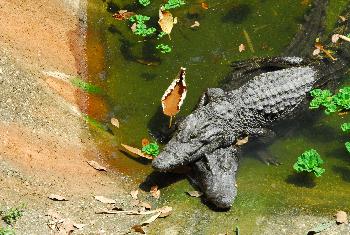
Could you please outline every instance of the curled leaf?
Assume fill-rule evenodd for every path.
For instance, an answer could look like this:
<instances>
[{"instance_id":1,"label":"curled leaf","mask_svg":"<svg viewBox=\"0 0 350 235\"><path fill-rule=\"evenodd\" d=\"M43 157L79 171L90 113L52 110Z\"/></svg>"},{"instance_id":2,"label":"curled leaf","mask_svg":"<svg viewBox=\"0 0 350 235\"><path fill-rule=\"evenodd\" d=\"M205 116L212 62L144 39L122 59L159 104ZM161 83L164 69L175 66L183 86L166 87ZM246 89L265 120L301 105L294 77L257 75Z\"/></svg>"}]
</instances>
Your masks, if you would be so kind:
<instances>
[{"instance_id":1,"label":"curled leaf","mask_svg":"<svg viewBox=\"0 0 350 235\"><path fill-rule=\"evenodd\" d=\"M129 12L126 10L119 10L117 13L113 14L113 17L117 20L125 20L130 19L131 15L132 16L137 14L133 12Z\"/></svg>"},{"instance_id":2,"label":"curled leaf","mask_svg":"<svg viewBox=\"0 0 350 235\"><path fill-rule=\"evenodd\" d=\"M107 171L107 168L103 166L102 166L98 163L96 161L90 160L92 161L87 161L88 164L95 169L99 171Z\"/></svg>"},{"instance_id":3,"label":"curled leaf","mask_svg":"<svg viewBox=\"0 0 350 235\"><path fill-rule=\"evenodd\" d=\"M111 124L116 127L119 128L119 124L120 126L119 121L117 118L116 118L111 118Z\"/></svg>"},{"instance_id":4,"label":"curled leaf","mask_svg":"<svg viewBox=\"0 0 350 235\"><path fill-rule=\"evenodd\" d=\"M158 186L152 186L150 192L153 197L157 199L159 199L160 195L160 190L158 190Z\"/></svg>"},{"instance_id":5,"label":"curled leaf","mask_svg":"<svg viewBox=\"0 0 350 235\"><path fill-rule=\"evenodd\" d=\"M245 51L245 45L244 44L240 44L239 47L239 52Z\"/></svg>"},{"instance_id":6,"label":"curled leaf","mask_svg":"<svg viewBox=\"0 0 350 235\"><path fill-rule=\"evenodd\" d=\"M209 8L209 4L207 2L203 2L202 1L201 6L203 9L208 10Z\"/></svg>"},{"instance_id":7,"label":"curled leaf","mask_svg":"<svg viewBox=\"0 0 350 235\"><path fill-rule=\"evenodd\" d=\"M167 33L165 34L170 34L174 25L174 19L172 15L169 11L163 11L162 8L159 11L159 19L158 23L160 26L163 32Z\"/></svg>"},{"instance_id":8,"label":"curled leaf","mask_svg":"<svg viewBox=\"0 0 350 235\"><path fill-rule=\"evenodd\" d=\"M189 27L193 28L201 26L199 25L201 24L197 21L196 21Z\"/></svg>"},{"instance_id":9,"label":"curled leaf","mask_svg":"<svg viewBox=\"0 0 350 235\"><path fill-rule=\"evenodd\" d=\"M243 145L247 143L249 138L248 136L245 137L241 139L238 139L235 145L239 146Z\"/></svg>"},{"instance_id":10,"label":"curled leaf","mask_svg":"<svg viewBox=\"0 0 350 235\"><path fill-rule=\"evenodd\" d=\"M171 117L176 115L180 110L185 98L186 98L187 88L185 81L185 78L186 68L180 67L180 71L175 79L167 89L164 94L161 100L162 104L163 112L166 115Z\"/></svg>"}]
</instances>

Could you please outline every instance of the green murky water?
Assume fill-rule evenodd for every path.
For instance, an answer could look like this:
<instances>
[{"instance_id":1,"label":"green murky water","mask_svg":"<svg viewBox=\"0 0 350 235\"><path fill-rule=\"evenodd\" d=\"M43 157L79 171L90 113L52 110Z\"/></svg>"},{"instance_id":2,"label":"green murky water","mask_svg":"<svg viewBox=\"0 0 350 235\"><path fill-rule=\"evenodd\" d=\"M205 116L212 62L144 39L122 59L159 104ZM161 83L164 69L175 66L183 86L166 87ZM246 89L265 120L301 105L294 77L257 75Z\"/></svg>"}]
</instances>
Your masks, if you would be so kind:
<instances>
[{"instance_id":1,"label":"green murky water","mask_svg":"<svg viewBox=\"0 0 350 235\"><path fill-rule=\"evenodd\" d=\"M89 80L102 87L106 90L105 100L110 108L103 114L95 116L101 121L108 123L110 117L116 116L120 122L120 129L112 127L113 137L96 135L96 142L104 149L103 156L119 171L129 175L139 183L152 172L149 164L136 161L120 151L120 142L138 147L143 137L151 138L148 127L160 121L158 112L161 97L182 65L187 68L188 95L179 116L187 115L192 110L201 94L207 87L215 87L230 71L229 62L250 58L254 56L269 56L278 55L288 44L296 32L310 1L280 0L237 0L207 1L210 9L206 10L200 7L201 1L187 1L187 5L171 11L174 16L178 17L178 23L174 28L171 35L171 41L167 38L147 40L133 35L127 23L113 19L111 14L120 9L127 9L157 18L159 6L162 1L152 1L151 5L145 8L141 7L134 1L121 0L117 1L90 0L88 11L88 48ZM348 116L328 116L315 112L314 118L304 118L291 124L294 128L285 125L279 128L282 134L266 149L284 164L278 167L266 166L257 159L252 145L246 145L237 178L238 195L232 209L227 212L215 212L211 210L198 199L187 196L184 192L193 189L187 180L181 180L162 189L161 202L174 208L173 216L149 226L152 234L169 234L173 228L182 234L214 234L232 232L235 226L240 226L242 234L250 234L258 231L263 224L256 223L257 219L295 209L307 214L333 214L336 210L349 208L348 199L350 192L350 156L346 153L343 143L347 140L338 127L345 121L350 121ZM292 165L304 149L316 148L325 161L326 174L315 180L313 187L298 184L293 174ZM343 0L331 0L327 20L327 29L331 28L347 1ZM158 43L166 43L172 46L173 50L170 54L163 55L154 49ZM248 46L244 29L251 39L254 53ZM246 45L246 51L239 53L238 46L242 43ZM200 27L193 29L189 28L196 20L200 22Z\"/></svg>"}]
</instances>

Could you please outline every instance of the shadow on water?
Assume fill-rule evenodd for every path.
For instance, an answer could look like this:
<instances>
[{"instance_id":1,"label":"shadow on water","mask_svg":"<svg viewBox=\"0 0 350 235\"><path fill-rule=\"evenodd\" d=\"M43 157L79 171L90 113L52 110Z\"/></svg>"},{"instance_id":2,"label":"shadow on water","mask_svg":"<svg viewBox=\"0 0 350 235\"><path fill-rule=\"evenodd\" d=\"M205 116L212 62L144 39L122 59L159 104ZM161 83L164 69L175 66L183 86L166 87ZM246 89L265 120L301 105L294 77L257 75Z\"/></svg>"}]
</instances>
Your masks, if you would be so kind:
<instances>
[{"instance_id":1,"label":"shadow on water","mask_svg":"<svg viewBox=\"0 0 350 235\"><path fill-rule=\"evenodd\" d=\"M222 17L222 21L225 23L241 23L247 19L252 12L251 5L246 4L242 3L243 4L239 4L232 6L230 10Z\"/></svg>"},{"instance_id":2,"label":"shadow on water","mask_svg":"<svg viewBox=\"0 0 350 235\"><path fill-rule=\"evenodd\" d=\"M291 175L289 175L285 181L290 184L292 184L299 187L312 188L316 186L316 183L314 182L315 178L313 174L311 173L294 173Z\"/></svg>"},{"instance_id":3,"label":"shadow on water","mask_svg":"<svg viewBox=\"0 0 350 235\"><path fill-rule=\"evenodd\" d=\"M350 182L350 169L349 167L337 166L333 166L332 169L334 173L341 176L344 181L349 182Z\"/></svg>"},{"instance_id":4,"label":"shadow on water","mask_svg":"<svg viewBox=\"0 0 350 235\"><path fill-rule=\"evenodd\" d=\"M167 173L154 171L146 177L145 181L140 184L138 187L144 191L149 192L152 186L153 186L157 185L159 189L162 189L167 187L177 182L186 178L185 174L176 173L168 172ZM187 170L185 169L183 173Z\"/></svg>"}]
</instances>

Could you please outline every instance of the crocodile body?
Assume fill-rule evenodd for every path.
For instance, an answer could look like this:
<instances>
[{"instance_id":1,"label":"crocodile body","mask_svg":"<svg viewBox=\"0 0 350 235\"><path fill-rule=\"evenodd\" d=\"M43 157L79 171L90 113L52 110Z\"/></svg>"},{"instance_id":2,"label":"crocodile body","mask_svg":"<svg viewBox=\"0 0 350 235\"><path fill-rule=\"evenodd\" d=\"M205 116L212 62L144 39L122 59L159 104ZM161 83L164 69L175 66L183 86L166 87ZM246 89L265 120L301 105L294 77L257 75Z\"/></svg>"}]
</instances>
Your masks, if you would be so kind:
<instances>
[{"instance_id":1,"label":"crocodile body","mask_svg":"<svg viewBox=\"0 0 350 235\"><path fill-rule=\"evenodd\" d=\"M292 115L305 103L311 90L344 72L350 62L350 58L347 48L338 47L337 53L339 57L336 62L329 59L317 60L304 57L289 56L260 59L255 59L245 62L236 63L231 75L232 79L248 78L250 80L238 89L222 88L209 88L203 95L196 109L179 124L177 130L172 138L166 145L159 156L152 163L153 167L160 171L169 171L185 165L190 165L193 170L193 177L209 202L220 208L229 208L232 204L237 193L235 177L238 166L238 156L239 148L235 143L240 139L246 137L261 137L271 135L271 129L275 123Z\"/></svg>"}]
</instances>

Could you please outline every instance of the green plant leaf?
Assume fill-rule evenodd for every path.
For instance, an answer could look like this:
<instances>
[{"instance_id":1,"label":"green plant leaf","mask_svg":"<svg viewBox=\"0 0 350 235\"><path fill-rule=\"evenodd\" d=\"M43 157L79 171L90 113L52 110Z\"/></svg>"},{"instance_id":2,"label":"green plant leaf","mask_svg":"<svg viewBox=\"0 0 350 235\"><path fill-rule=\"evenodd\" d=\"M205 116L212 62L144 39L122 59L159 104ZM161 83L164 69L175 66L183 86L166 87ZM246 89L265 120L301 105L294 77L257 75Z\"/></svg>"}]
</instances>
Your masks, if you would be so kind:
<instances>
[{"instance_id":1,"label":"green plant leaf","mask_svg":"<svg viewBox=\"0 0 350 235\"><path fill-rule=\"evenodd\" d=\"M350 142L346 142L345 145L346 148L349 153L350 153Z\"/></svg>"},{"instance_id":2,"label":"green plant leaf","mask_svg":"<svg viewBox=\"0 0 350 235\"><path fill-rule=\"evenodd\" d=\"M320 177L325 171L326 170L320 167L323 163L323 161L317 151L313 149L309 149L311 150L306 151L300 156L299 156L297 161L293 166L294 170L299 173L304 172L312 172L314 173L316 177Z\"/></svg>"},{"instance_id":3,"label":"green plant leaf","mask_svg":"<svg viewBox=\"0 0 350 235\"><path fill-rule=\"evenodd\" d=\"M147 6L151 3L150 0L139 0L139 3L144 6Z\"/></svg>"},{"instance_id":4,"label":"green plant leaf","mask_svg":"<svg viewBox=\"0 0 350 235\"><path fill-rule=\"evenodd\" d=\"M150 20L150 18L149 16L139 15L133 15L135 16L131 16L129 20L131 22L136 24L136 27L133 32L134 34L139 35L145 37L153 34L156 32L156 28L152 27L150 27L148 28L145 23L145 22Z\"/></svg>"},{"instance_id":5,"label":"green plant leaf","mask_svg":"<svg viewBox=\"0 0 350 235\"><path fill-rule=\"evenodd\" d=\"M166 10L167 10L179 7L187 3L184 2L186 1L180 0L168 0L168 2L163 6L165 11Z\"/></svg>"},{"instance_id":6,"label":"green plant leaf","mask_svg":"<svg viewBox=\"0 0 350 235\"><path fill-rule=\"evenodd\" d=\"M156 49L160 50L160 52L165 54L166 53L170 53L172 50L170 46L165 44L160 44L156 46Z\"/></svg>"},{"instance_id":7,"label":"green plant leaf","mask_svg":"<svg viewBox=\"0 0 350 235\"><path fill-rule=\"evenodd\" d=\"M151 143L143 147L141 151L149 155L151 155L155 157L158 156L160 152L159 147L157 143Z\"/></svg>"}]
</instances>

